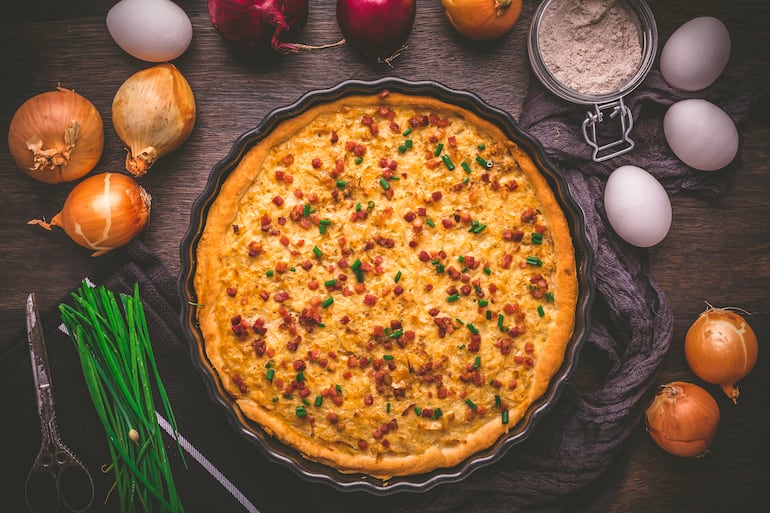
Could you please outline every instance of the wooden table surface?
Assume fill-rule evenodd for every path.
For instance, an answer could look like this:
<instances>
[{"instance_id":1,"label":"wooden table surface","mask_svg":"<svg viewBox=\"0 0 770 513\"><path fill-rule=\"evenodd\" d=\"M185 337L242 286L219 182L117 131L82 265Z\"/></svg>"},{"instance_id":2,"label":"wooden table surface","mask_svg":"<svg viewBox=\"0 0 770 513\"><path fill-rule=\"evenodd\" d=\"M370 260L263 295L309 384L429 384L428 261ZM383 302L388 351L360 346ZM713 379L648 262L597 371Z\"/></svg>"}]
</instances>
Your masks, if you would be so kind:
<instances>
[{"instance_id":1,"label":"wooden table surface","mask_svg":"<svg viewBox=\"0 0 770 513\"><path fill-rule=\"evenodd\" d=\"M667 293L675 315L674 339L657 376L661 384L675 379L694 380L682 353L685 332L707 301L717 306L733 305L752 313L750 320L760 340L759 363L743 382L741 398L737 406L718 396L723 419L709 456L696 460L677 459L660 451L641 427L633 437L628 458L604 512L749 512L770 510L770 318L768 314L770 290L770 110L766 93L741 128L740 165L732 191L715 203L681 195L672 198L674 219L669 237L648 252L651 271ZM518 117L531 75L525 39L537 2L527 1L513 31L495 44L472 45L458 36L444 18L439 0L420 0L408 50L391 68L364 63L345 46L268 60L245 59L234 55L210 24L204 0L179 0L193 21L194 37L189 50L174 62L192 85L199 113L193 134L180 150L160 160L141 182L153 195L152 221L140 238L175 272L179 269L179 242L188 225L192 203L201 192L213 165L225 156L237 136L257 125L272 109L291 103L309 90L329 87L348 78L374 79L389 75L416 80L437 80L452 88L470 90L487 102ZM53 216L62 205L71 185L52 186L33 181L16 168L5 143L12 114L27 98L58 86L73 88L92 101L105 119L105 149L96 171L123 171L124 149L111 124L110 107L115 90L132 73L150 65L128 56L110 39L104 18L113 1L85 0L24 0L0 19L0 230L0 326L4 334L15 333L24 323L23 304L27 293L36 290L42 309L50 308L79 283L81 278L108 264L71 242L60 230L50 233L25 223L29 219ZM713 15L724 21L732 35L732 54L724 77L749 78L767 89L770 78L770 4L762 0L726 2L719 0L650 1L662 42L683 22L700 15ZM309 44L324 44L340 39L332 0L312 1L308 25L299 40Z\"/></svg>"}]
</instances>

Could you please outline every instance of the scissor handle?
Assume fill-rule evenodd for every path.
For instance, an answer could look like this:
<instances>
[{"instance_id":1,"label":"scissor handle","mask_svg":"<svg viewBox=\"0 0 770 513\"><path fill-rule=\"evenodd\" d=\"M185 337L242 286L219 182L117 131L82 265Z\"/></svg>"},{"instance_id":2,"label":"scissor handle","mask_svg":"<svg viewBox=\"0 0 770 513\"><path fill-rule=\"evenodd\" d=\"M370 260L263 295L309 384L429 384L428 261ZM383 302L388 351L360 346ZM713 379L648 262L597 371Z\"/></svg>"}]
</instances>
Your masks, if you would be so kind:
<instances>
[{"instance_id":1,"label":"scissor handle","mask_svg":"<svg viewBox=\"0 0 770 513\"><path fill-rule=\"evenodd\" d=\"M68 511L81 513L87 511L93 502L94 494L94 487L92 478L88 470L58 438L52 438L44 441L36 459L32 466L25 483L25 498L29 509L34 513L57 513L62 503Z\"/></svg>"}]
</instances>

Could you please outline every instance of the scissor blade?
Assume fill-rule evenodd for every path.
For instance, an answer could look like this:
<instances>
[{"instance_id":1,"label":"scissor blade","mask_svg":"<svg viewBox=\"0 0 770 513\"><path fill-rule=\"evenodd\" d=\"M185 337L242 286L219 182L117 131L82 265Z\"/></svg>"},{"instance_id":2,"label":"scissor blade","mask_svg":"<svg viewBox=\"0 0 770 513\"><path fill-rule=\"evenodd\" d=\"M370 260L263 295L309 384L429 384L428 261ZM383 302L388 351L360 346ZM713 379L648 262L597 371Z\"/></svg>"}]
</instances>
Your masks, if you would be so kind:
<instances>
[{"instance_id":1,"label":"scissor blade","mask_svg":"<svg viewBox=\"0 0 770 513\"><path fill-rule=\"evenodd\" d=\"M26 307L26 315L28 339L31 361L35 383L39 409L42 414L44 407L44 403L51 400L50 379L48 360L43 331L37 306L35 293L30 293L27 298Z\"/></svg>"}]
</instances>

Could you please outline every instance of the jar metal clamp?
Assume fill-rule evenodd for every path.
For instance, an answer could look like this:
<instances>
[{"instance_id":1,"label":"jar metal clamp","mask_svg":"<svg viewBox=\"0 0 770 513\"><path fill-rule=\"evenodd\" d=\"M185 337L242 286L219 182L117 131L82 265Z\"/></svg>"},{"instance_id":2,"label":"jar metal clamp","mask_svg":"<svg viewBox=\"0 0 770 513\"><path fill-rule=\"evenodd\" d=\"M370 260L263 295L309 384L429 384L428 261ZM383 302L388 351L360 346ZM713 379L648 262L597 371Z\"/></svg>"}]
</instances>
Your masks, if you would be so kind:
<instances>
[{"instance_id":1,"label":"jar metal clamp","mask_svg":"<svg viewBox=\"0 0 770 513\"><path fill-rule=\"evenodd\" d=\"M534 73L540 81L549 91L563 99L573 103L593 106L593 109L586 112L586 117L582 124L583 136L589 146L593 148L592 159L597 162L608 160L631 150L634 146L634 141L630 136L634 123L632 110L625 103L624 98L642 83L651 69L657 52L658 38L657 27L652 11L644 0L619 0L618 3L626 7L639 20L639 34L642 53L639 67L635 74L619 89L603 94L586 94L568 87L558 80L548 68L543 57L540 40L540 29L544 14L555 0L544 0L539 6L533 18L529 33L528 46L530 61ZM611 137L608 142L599 143L598 126L610 120L616 120L619 132L617 138Z\"/></svg>"}]
</instances>

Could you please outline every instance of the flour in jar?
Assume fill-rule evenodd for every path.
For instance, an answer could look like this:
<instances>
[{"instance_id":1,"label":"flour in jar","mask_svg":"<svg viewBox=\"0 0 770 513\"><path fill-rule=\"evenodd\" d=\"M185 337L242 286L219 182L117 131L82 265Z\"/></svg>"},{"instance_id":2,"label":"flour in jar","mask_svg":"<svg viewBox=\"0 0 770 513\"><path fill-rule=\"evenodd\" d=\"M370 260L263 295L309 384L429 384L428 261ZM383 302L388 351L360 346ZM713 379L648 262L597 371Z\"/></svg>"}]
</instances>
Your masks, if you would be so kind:
<instances>
[{"instance_id":1,"label":"flour in jar","mask_svg":"<svg viewBox=\"0 0 770 513\"><path fill-rule=\"evenodd\" d=\"M642 58L642 50L638 17L620 2L613 0L553 0L543 15L538 34L540 49L544 63L557 80L568 88L583 94L592 95L609 94L622 88L639 70Z\"/></svg>"}]
</instances>

